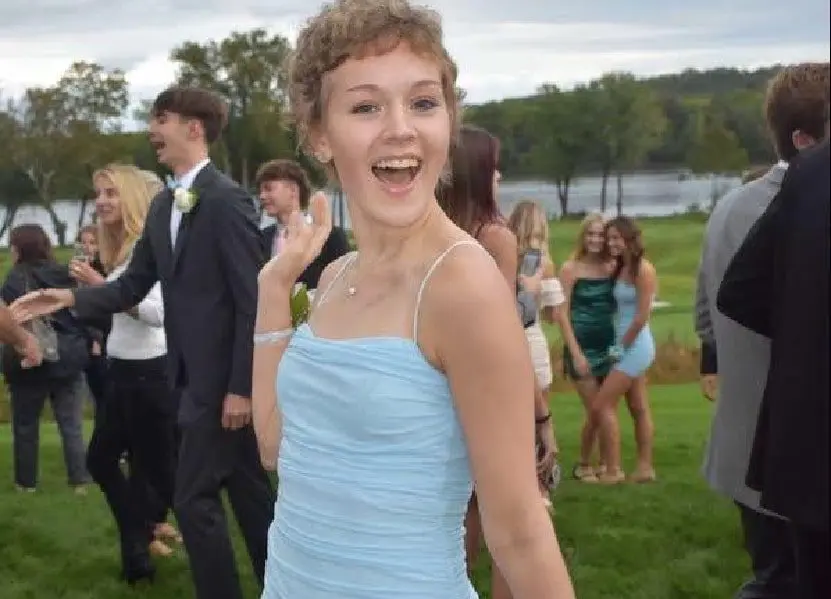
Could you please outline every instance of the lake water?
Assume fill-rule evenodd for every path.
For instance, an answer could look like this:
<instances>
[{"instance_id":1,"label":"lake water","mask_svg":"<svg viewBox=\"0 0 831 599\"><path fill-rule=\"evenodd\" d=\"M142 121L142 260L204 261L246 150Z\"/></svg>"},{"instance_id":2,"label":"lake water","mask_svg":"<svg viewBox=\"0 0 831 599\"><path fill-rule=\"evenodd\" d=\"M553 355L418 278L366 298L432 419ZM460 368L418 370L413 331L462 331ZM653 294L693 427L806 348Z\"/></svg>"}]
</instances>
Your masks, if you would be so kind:
<instances>
[{"instance_id":1,"label":"lake water","mask_svg":"<svg viewBox=\"0 0 831 599\"><path fill-rule=\"evenodd\" d=\"M711 183L708 177L681 177L679 171L657 173L638 173L623 176L623 212L633 216L664 216L685 212L694 206L707 207L710 201ZM552 218L558 217L560 213L556 185L542 181L504 181L499 188L499 203L506 215L517 201L529 199L540 203ZM569 195L569 211L576 212L599 210L600 205L601 177L582 177L572 184ZM37 223L42 225L55 243L56 240L48 213L40 207L27 206L18 211L12 224ZM72 200L55 201L55 209L60 218L68 223L67 240L74 239L76 235L80 204ZM609 178L607 190L607 213L615 214L617 186L615 178ZM741 184L739 178L722 178L721 183L725 191ZM333 203L337 225L340 213L344 214L344 226L349 227L347 209L339 210L336 199ZM93 203L88 203L85 222L89 222ZM6 246L8 233L0 239L0 245Z\"/></svg>"}]
</instances>

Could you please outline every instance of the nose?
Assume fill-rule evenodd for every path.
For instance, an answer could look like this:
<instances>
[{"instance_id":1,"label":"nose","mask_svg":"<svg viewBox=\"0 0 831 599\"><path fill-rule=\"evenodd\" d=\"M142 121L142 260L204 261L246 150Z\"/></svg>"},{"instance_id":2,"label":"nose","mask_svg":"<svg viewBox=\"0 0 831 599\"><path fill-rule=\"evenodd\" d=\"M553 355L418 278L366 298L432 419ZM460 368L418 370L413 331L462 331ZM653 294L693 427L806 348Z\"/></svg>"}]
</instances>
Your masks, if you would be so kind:
<instances>
[{"instance_id":1,"label":"nose","mask_svg":"<svg viewBox=\"0 0 831 599\"><path fill-rule=\"evenodd\" d=\"M386 112L385 127L385 136L388 140L395 141L407 141L411 140L415 137L415 133L412 123L410 112L406 106L402 105L391 106Z\"/></svg>"}]
</instances>

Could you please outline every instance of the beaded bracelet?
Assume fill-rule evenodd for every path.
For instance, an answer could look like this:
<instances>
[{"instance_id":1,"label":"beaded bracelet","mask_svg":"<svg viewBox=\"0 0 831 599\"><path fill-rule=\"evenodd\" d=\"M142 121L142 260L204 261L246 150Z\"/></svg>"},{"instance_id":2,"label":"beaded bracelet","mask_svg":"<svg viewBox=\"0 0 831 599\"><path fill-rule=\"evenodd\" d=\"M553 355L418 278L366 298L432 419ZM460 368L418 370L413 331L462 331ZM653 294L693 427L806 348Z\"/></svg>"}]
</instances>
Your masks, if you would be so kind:
<instances>
[{"instance_id":1,"label":"beaded bracelet","mask_svg":"<svg viewBox=\"0 0 831 599\"><path fill-rule=\"evenodd\" d=\"M255 345L266 344L273 344L290 338L294 332L294 328L287 328L282 330L257 333L254 334L253 339Z\"/></svg>"}]
</instances>

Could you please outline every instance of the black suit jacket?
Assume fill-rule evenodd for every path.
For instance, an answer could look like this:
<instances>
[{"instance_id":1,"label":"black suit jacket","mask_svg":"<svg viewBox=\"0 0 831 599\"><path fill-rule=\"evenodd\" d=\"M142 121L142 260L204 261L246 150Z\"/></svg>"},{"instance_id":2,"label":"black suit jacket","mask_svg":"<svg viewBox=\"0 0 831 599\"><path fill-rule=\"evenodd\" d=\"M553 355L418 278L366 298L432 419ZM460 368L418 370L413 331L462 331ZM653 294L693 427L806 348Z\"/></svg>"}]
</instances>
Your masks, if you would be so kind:
<instances>
[{"instance_id":1,"label":"black suit jacket","mask_svg":"<svg viewBox=\"0 0 831 599\"><path fill-rule=\"evenodd\" d=\"M717 297L718 310L749 329L771 338L771 360L747 477L748 486L761 491L761 505L804 526L828 530L829 520L829 263L829 198L831 194L828 142L792 162L778 195L754 226L726 272Z\"/></svg>"},{"instance_id":2,"label":"black suit jacket","mask_svg":"<svg viewBox=\"0 0 831 599\"><path fill-rule=\"evenodd\" d=\"M298 279L298 282L302 282L310 289L316 289L321 275L326 266L338 258L350 251L348 239L343 229L339 227L333 227L318 257L312 262ZM277 229L277 225L270 225L262 230L263 249L266 259L270 258Z\"/></svg>"},{"instance_id":3,"label":"black suit jacket","mask_svg":"<svg viewBox=\"0 0 831 599\"><path fill-rule=\"evenodd\" d=\"M262 244L254 207L249 197L239 185L208 163L197 175L191 188L197 195L198 201L192 210L182 216L175 247L171 247L170 224L173 195L167 188L155 197L150 207L143 232L135 246L129 266L119 279L102 286L80 288L75 293L75 309L81 317L121 312L138 304L158 280L161 284L164 304L170 380L175 388L183 389L180 418L190 421L206 410L219 411L225 395L229 393L250 397L253 348L253 333L257 302L257 275L263 264Z\"/></svg>"}]
</instances>

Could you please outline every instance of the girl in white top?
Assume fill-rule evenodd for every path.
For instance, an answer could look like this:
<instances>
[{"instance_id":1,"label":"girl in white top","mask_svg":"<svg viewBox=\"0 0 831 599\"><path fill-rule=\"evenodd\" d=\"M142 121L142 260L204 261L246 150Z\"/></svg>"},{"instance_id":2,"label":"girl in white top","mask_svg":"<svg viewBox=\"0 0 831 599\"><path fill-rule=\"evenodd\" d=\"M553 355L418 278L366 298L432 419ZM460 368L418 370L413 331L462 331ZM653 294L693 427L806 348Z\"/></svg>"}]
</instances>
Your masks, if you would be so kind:
<instances>
[{"instance_id":1,"label":"girl in white top","mask_svg":"<svg viewBox=\"0 0 831 599\"><path fill-rule=\"evenodd\" d=\"M531 350L533 361L538 382L543 392L547 392L553 380L549 345L541 327L540 317L549 323L559 322L559 307L565 300L560 282L555 275L555 267L549 252L549 230L546 215L536 203L529 201L522 201L516 205L509 219L509 226L516 236L518 253L521 257L528 249L536 249L542 251L542 263L543 273L542 286L539 302L540 313L538 319L530 326L525 329Z\"/></svg>"},{"instance_id":2,"label":"girl in white top","mask_svg":"<svg viewBox=\"0 0 831 599\"><path fill-rule=\"evenodd\" d=\"M130 583L154 575L148 554L171 555L172 549L163 541L180 539L177 531L164 521L172 503L174 486L177 401L168 387L163 299L158 282L140 303L128 311L114 315L106 349L109 359L107 387L101 417L97 418L88 453L89 471L107 497L120 532L124 578ZM158 177L132 166L110 165L94 173L93 182L96 192L96 213L98 218L100 258L107 276L102 277L84 261L74 260L70 265L71 274L82 284L98 285L118 278L128 266L134 245L143 228L151 199L164 188ZM129 454L130 475L126 478L119 467L119 459L126 450Z\"/></svg>"},{"instance_id":3,"label":"girl in white top","mask_svg":"<svg viewBox=\"0 0 831 599\"><path fill-rule=\"evenodd\" d=\"M539 298L539 316L533 324L525 328L537 380L537 393L542 394L547 403L548 393L553 379L549 344L541 326L541 318L550 323L559 322L559 306L564 303L563 289L555 275L555 267L549 252L549 229L546 214L537 204L531 201L521 201L514 207L507 224L516 237L519 258L530 249L540 250L542 254L541 266L543 271L542 286ZM553 471L541 473L541 486L548 487L553 483ZM548 488L543 488L544 497L549 497Z\"/></svg>"}]
</instances>

